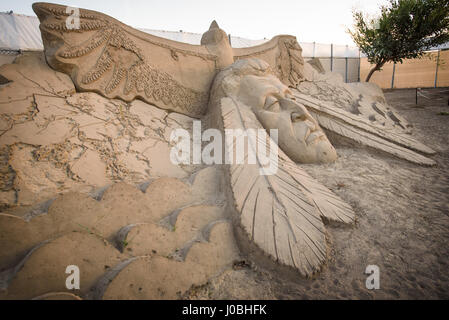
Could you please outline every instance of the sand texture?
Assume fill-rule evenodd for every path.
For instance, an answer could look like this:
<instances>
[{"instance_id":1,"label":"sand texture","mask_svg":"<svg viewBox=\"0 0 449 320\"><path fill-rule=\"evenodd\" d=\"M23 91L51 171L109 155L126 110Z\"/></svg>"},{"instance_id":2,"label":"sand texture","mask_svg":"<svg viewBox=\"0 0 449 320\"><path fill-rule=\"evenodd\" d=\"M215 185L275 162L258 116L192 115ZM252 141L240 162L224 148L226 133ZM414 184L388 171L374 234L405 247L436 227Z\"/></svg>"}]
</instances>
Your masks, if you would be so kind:
<instances>
[{"instance_id":1,"label":"sand texture","mask_svg":"<svg viewBox=\"0 0 449 320\"><path fill-rule=\"evenodd\" d=\"M110 100L93 93L76 93L72 82L66 75L54 71L47 66L42 53L28 53L19 57L14 64L5 65L0 68L0 73L12 82L0 87L0 171L2 176L0 188L0 208L31 205L68 191L90 192L97 188L121 181L137 184L163 176L185 178L193 172L194 168L173 165L168 161L171 147L169 139L172 128L190 128L194 119L175 113L169 113L137 100L129 104L119 100Z\"/></svg>"},{"instance_id":2,"label":"sand texture","mask_svg":"<svg viewBox=\"0 0 449 320\"><path fill-rule=\"evenodd\" d=\"M368 148L349 146L332 140L339 157L336 163L300 165L306 172L350 205L355 210L355 225L328 224L325 231L328 256L321 272L308 279L274 265L264 264L241 252L228 208L225 171L219 167L175 166L169 160L171 130L175 128L191 130L193 118L176 113L170 113L140 101L129 103L103 97L95 93L77 93L68 75L53 71L46 65L42 53L25 53L12 64L0 67L0 74L11 82L0 85L0 258L0 299L333 299L449 299L449 220L448 213L449 167L447 90L429 91L416 107L412 89L386 92L386 101L377 101L394 111L406 131L413 130L413 137L437 152L432 158L438 164L433 167L422 167ZM371 291L365 288L365 267L376 264L380 269L380 290ZM81 273L81 290L68 290L65 285L67 265L77 265ZM308 94L321 99L321 89L306 87ZM380 96L364 86L365 95ZM358 101L356 96L348 96L347 102ZM397 130L395 121L384 124Z\"/></svg>"},{"instance_id":3,"label":"sand texture","mask_svg":"<svg viewBox=\"0 0 449 320\"><path fill-rule=\"evenodd\" d=\"M449 299L449 215L448 193L449 189L449 147L447 141L449 130L447 113L449 94L447 89L433 89L423 93L431 99L419 98L419 104L415 106L415 90L397 90L385 93L388 103L413 126L414 137L438 152L433 158L437 163L436 167L428 168L419 166L369 150L348 148L336 145L339 158L336 163L322 166L302 165L311 175L353 206L356 211L356 225L352 227L340 227L328 228L328 234L332 243L331 260L319 276L312 280L279 275L276 271L248 264L227 272L201 291L192 293L192 298L217 299ZM364 273L367 265L377 265L380 269L380 290L366 290L365 283L367 277Z\"/></svg>"}]
</instances>

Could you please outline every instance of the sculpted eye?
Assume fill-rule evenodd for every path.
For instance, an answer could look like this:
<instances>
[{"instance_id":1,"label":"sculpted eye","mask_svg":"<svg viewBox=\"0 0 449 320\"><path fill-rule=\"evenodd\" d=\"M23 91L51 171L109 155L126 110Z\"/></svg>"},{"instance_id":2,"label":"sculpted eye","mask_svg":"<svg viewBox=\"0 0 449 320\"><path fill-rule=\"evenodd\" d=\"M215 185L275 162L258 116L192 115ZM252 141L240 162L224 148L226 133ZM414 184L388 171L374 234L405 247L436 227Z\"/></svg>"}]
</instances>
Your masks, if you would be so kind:
<instances>
[{"instance_id":1,"label":"sculpted eye","mask_svg":"<svg viewBox=\"0 0 449 320\"><path fill-rule=\"evenodd\" d=\"M307 118L305 114L296 112L294 112L291 114L291 118L292 122L305 121L307 120Z\"/></svg>"},{"instance_id":2,"label":"sculpted eye","mask_svg":"<svg viewBox=\"0 0 449 320\"><path fill-rule=\"evenodd\" d=\"M296 101L296 99L294 95L292 94L290 90L288 90L287 92L286 90L285 97L288 99L292 99L290 100Z\"/></svg>"},{"instance_id":3,"label":"sculpted eye","mask_svg":"<svg viewBox=\"0 0 449 320\"><path fill-rule=\"evenodd\" d=\"M275 97L270 95L270 96L267 97L265 101L264 109L271 112L279 112L280 110L280 105L278 99Z\"/></svg>"}]
</instances>

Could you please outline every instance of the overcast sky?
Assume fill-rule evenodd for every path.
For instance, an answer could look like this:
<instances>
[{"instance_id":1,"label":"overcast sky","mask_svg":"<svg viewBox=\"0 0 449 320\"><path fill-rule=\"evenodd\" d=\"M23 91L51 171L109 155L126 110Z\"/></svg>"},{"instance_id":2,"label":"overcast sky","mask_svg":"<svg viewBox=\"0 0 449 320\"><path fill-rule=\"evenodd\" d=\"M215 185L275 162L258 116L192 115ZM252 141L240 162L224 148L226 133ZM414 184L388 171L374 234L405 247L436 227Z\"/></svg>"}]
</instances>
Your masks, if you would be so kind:
<instances>
[{"instance_id":1,"label":"overcast sky","mask_svg":"<svg viewBox=\"0 0 449 320\"><path fill-rule=\"evenodd\" d=\"M212 0L130 0L126 1L112 0L57 0L57 3L69 5L103 12L133 27L173 31L183 30L188 32L201 33L207 30L212 20L217 20L219 26L229 34L250 39L268 39L279 34L290 34L296 36L299 41L342 44L354 45L350 37L345 30L352 25L352 8L360 9L370 14L376 14L381 4L385 4L388 0L240 0L224 0L220 1ZM1 0L0 5L0 12L12 10L16 13L35 15L30 5L36 1L28 0Z\"/></svg>"}]
</instances>

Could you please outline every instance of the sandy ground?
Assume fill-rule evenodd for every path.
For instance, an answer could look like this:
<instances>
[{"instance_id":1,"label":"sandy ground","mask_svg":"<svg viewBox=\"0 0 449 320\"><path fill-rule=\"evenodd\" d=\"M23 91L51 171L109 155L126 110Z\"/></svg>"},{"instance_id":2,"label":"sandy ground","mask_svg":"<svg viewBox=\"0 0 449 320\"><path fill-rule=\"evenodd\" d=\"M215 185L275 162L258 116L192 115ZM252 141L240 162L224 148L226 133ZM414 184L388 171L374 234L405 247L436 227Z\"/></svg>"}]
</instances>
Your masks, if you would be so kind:
<instances>
[{"instance_id":1,"label":"sandy ground","mask_svg":"<svg viewBox=\"0 0 449 320\"><path fill-rule=\"evenodd\" d=\"M448 199L449 183L449 148L448 144L449 128L448 88L422 91L427 98L419 96L419 104L415 106L415 90L397 90L385 92L388 102L414 126L413 135L439 153L433 157L439 165L431 168L421 167L372 151L337 146L339 160L334 164L323 166L310 165L305 167L308 172L353 206L357 214L357 222L355 227L328 227L331 254L331 258L321 274L314 279L290 279L250 264L236 267L213 280L207 285L192 291L189 298L240 299L449 299L449 203ZM363 273L368 265L377 265L380 269L380 290L367 290L365 284L367 276Z\"/></svg>"}]
</instances>

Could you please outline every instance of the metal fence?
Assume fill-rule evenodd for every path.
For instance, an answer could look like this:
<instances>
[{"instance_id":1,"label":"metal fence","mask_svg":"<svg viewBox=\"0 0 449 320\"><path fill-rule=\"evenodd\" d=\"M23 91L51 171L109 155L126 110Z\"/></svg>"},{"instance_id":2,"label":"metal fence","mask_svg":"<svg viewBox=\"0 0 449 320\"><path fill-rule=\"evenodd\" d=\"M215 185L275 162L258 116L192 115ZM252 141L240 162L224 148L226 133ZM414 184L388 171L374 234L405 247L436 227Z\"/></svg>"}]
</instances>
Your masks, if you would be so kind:
<instances>
[{"instance_id":1,"label":"metal fence","mask_svg":"<svg viewBox=\"0 0 449 320\"><path fill-rule=\"evenodd\" d=\"M445 87L449 86L449 43L435 48L425 53L421 59L407 59L401 64L388 63L381 70L374 73L370 81L377 84L382 88L416 88ZM360 52L358 48L345 45L326 44L311 42L300 42L303 52L303 56L306 61L313 58L319 58L325 71L332 71L340 74L345 82L355 82L364 81L368 73L373 66L368 62L366 57Z\"/></svg>"},{"instance_id":2,"label":"metal fence","mask_svg":"<svg viewBox=\"0 0 449 320\"><path fill-rule=\"evenodd\" d=\"M356 82L360 81L360 52L358 48L345 45L325 44L313 42L299 42L303 50L303 56L306 61L313 58L319 58L325 70L335 72L340 74L345 82Z\"/></svg>"}]
</instances>

